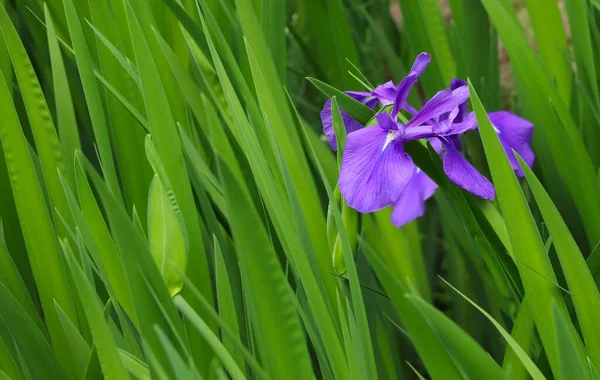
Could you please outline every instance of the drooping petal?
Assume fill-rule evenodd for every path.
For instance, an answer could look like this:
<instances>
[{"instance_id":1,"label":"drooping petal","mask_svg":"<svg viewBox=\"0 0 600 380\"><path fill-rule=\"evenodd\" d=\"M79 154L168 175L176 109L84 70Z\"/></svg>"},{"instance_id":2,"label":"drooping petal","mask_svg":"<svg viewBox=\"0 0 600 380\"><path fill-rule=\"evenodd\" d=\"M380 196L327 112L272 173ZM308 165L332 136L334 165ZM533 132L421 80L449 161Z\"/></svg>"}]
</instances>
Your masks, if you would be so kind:
<instances>
[{"instance_id":1,"label":"drooping petal","mask_svg":"<svg viewBox=\"0 0 600 380\"><path fill-rule=\"evenodd\" d=\"M535 156L530 146L533 133L533 124L522 118L509 112L503 111L489 113L488 115L495 129L509 159L511 165L520 178L524 175L514 154L513 150L517 152L530 167L533 165Z\"/></svg>"},{"instance_id":2,"label":"drooping petal","mask_svg":"<svg viewBox=\"0 0 600 380\"><path fill-rule=\"evenodd\" d=\"M446 141L442 141L444 147L443 160L443 167L444 171L451 181L460 187L482 198L492 200L495 195L495 190L492 184L488 179L478 172L476 168L469 163L452 144Z\"/></svg>"},{"instance_id":3,"label":"drooping petal","mask_svg":"<svg viewBox=\"0 0 600 380\"><path fill-rule=\"evenodd\" d=\"M466 101L469 97L469 91L467 86L463 86L453 91L447 89L439 91L423 107L406 125L407 128L420 125L445 113L449 113L455 108Z\"/></svg>"},{"instance_id":4,"label":"drooping petal","mask_svg":"<svg viewBox=\"0 0 600 380\"><path fill-rule=\"evenodd\" d=\"M341 193L348 204L353 208L363 213L376 211L393 204L398 198L404 187L412 175L414 168L412 160L403 150L401 142L397 141L389 141L390 134L397 133L393 131L387 131L378 126L374 126L356 131L348 136L345 149L338 183Z\"/></svg>"},{"instance_id":5,"label":"drooping petal","mask_svg":"<svg viewBox=\"0 0 600 380\"><path fill-rule=\"evenodd\" d=\"M328 99L325 104L320 114L323 127L323 131L327 138L329 144L334 151L337 151L337 146L335 132L333 126L331 104L331 99ZM374 109L378 101L373 97L371 93L365 92L359 92L347 91L345 94L364 104L368 107ZM363 125L356 121L348 114L340 108L340 111L347 135L363 127Z\"/></svg>"},{"instance_id":6,"label":"drooping petal","mask_svg":"<svg viewBox=\"0 0 600 380\"><path fill-rule=\"evenodd\" d=\"M409 182L407 183L400 196L394 205L394 209L391 218L392 224L399 228L424 214L425 206L425 201L433 195L438 187L426 174L415 166L415 171Z\"/></svg>"}]
</instances>

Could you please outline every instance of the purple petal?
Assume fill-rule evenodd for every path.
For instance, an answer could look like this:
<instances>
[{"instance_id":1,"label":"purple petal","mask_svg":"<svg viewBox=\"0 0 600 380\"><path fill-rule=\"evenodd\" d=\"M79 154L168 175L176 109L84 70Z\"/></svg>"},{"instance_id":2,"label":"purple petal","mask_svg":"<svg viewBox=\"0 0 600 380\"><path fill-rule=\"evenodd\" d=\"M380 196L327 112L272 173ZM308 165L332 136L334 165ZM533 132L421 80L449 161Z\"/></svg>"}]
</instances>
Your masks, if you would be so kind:
<instances>
[{"instance_id":1,"label":"purple petal","mask_svg":"<svg viewBox=\"0 0 600 380\"><path fill-rule=\"evenodd\" d=\"M511 165L520 178L524 175L514 154L513 150L517 152L523 159L530 168L533 165L535 156L530 146L533 133L533 124L526 120L509 112L503 111L489 113L488 115L495 129L509 159Z\"/></svg>"},{"instance_id":2,"label":"purple petal","mask_svg":"<svg viewBox=\"0 0 600 380\"><path fill-rule=\"evenodd\" d=\"M386 131L398 130L399 129L399 125L398 124L388 113L384 112L379 112L381 113L377 113L375 117L377 122L377 125Z\"/></svg>"},{"instance_id":3,"label":"purple petal","mask_svg":"<svg viewBox=\"0 0 600 380\"><path fill-rule=\"evenodd\" d=\"M424 52L422 52L415 58L415 62L414 62L409 74L415 73L418 76L422 74L429 64L431 60L431 56L428 54Z\"/></svg>"},{"instance_id":4,"label":"purple petal","mask_svg":"<svg viewBox=\"0 0 600 380\"><path fill-rule=\"evenodd\" d=\"M463 121L463 119L467 114L468 110L468 106L466 102L466 101L460 105L459 106L459 111L456 117L455 122L459 123ZM453 78L450 84L450 88L451 90L455 90L461 87L466 86L467 86L467 82L463 80L455 78Z\"/></svg>"},{"instance_id":5,"label":"purple petal","mask_svg":"<svg viewBox=\"0 0 600 380\"><path fill-rule=\"evenodd\" d=\"M472 112L467 115L462 122L456 123L452 123L449 119L443 120L435 125L433 128L433 132L441 136L454 136L462 134L470 130L477 128L477 121L474 113Z\"/></svg>"},{"instance_id":6,"label":"purple petal","mask_svg":"<svg viewBox=\"0 0 600 380\"><path fill-rule=\"evenodd\" d=\"M418 78L417 74L412 73L404 78L400 83L397 91L393 109L391 113L393 117L397 116L400 110L404 105L412 87L416 82Z\"/></svg>"},{"instance_id":7,"label":"purple petal","mask_svg":"<svg viewBox=\"0 0 600 380\"><path fill-rule=\"evenodd\" d=\"M414 63L409 73L399 84L395 98L394 107L391 114L395 117L404 106L409 93L415 83L431 61L431 57L426 53L420 53L416 58Z\"/></svg>"},{"instance_id":8,"label":"purple petal","mask_svg":"<svg viewBox=\"0 0 600 380\"><path fill-rule=\"evenodd\" d=\"M323 109L320 114L323 127L323 131L327 138L329 144L335 152L337 148L336 138L332 120L331 99L328 99L325 104ZM374 109L377 103L377 98L368 99L373 95L367 92L357 92L347 91L345 94L364 104L368 107ZM346 129L346 133L349 134L363 127L363 125L356 121L348 114L340 108L340 111L344 125Z\"/></svg>"},{"instance_id":9,"label":"purple petal","mask_svg":"<svg viewBox=\"0 0 600 380\"><path fill-rule=\"evenodd\" d=\"M414 170L414 165L411 158L404 152L401 142L397 140L389 142L388 137L389 132L378 126L364 128L349 135L346 144L338 183L341 193L349 206L363 213L375 211L393 204L398 198L404 187L409 180Z\"/></svg>"},{"instance_id":10,"label":"purple petal","mask_svg":"<svg viewBox=\"0 0 600 380\"><path fill-rule=\"evenodd\" d=\"M425 206L425 201L435 193L437 186L426 174L415 166L415 171L409 182L407 183L400 196L394 205L394 209L391 218L392 224L399 228L424 214Z\"/></svg>"},{"instance_id":11,"label":"purple petal","mask_svg":"<svg viewBox=\"0 0 600 380\"><path fill-rule=\"evenodd\" d=\"M389 81L377 87L376 87L372 94L382 103L383 107L391 104L394 103L396 96L396 87L392 81Z\"/></svg>"},{"instance_id":12,"label":"purple petal","mask_svg":"<svg viewBox=\"0 0 600 380\"><path fill-rule=\"evenodd\" d=\"M452 144L443 141L444 146L443 161L443 169L450 180L460 187L482 198L492 200L495 195L495 190L491 182L477 171L456 149Z\"/></svg>"},{"instance_id":13,"label":"purple petal","mask_svg":"<svg viewBox=\"0 0 600 380\"><path fill-rule=\"evenodd\" d=\"M467 82L463 80L457 78L453 78L450 83L450 88L451 90L455 90L461 87L466 86L467 86Z\"/></svg>"},{"instance_id":14,"label":"purple petal","mask_svg":"<svg viewBox=\"0 0 600 380\"><path fill-rule=\"evenodd\" d=\"M406 125L407 128L420 125L429 120L451 111L469 98L469 91L467 86L463 86L453 91L447 89L439 91L436 95L427 102L424 106Z\"/></svg>"}]
</instances>

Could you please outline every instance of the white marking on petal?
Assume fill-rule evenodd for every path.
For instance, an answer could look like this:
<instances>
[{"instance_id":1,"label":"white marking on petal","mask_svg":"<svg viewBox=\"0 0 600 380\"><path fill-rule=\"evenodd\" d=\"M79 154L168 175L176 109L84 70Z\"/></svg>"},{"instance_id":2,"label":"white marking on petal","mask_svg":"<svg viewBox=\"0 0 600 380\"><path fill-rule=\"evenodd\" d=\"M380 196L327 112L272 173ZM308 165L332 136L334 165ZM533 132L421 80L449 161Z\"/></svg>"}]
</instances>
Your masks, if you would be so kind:
<instances>
[{"instance_id":1,"label":"white marking on petal","mask_svg":"<svg viewBox=\"0 0 600 380\"><path fill-rule=\"evenodd\" d=\"M498 135L502 134L501 133L499 129L492 123L491 123L493 128L497 134Z\"/></svg>"},{"instance_id":2,"label":"white marking on petal","mask_svg":"<svg viewBox=\"0 0 600 380\"><path fill-rule=\"evenodd\" d=\"M382 152L386 149L389 144L395 139L397 132L398 131L389 131L386 137L386 140L382 149Z\"/></svg>"}]
</instances>

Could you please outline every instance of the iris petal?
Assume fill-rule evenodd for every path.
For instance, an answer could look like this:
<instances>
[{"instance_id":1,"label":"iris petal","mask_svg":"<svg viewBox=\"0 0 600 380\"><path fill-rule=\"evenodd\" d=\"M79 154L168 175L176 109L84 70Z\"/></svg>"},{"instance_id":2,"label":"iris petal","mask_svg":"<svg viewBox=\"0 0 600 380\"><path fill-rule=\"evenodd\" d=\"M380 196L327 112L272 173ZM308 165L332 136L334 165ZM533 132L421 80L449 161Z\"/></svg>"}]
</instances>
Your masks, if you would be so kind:
<instances>
[{"instance_id":1,"label":"iris petal","mask_svg":"<svg viewBox=\"0 0 600 380\"><path fill-rule=\"evenodd\" d=\"M396 133L392 131L388 132L377 125L369 128L364 128L349 135L346 144L338 184L341 192L349 206L363 213L375 211L391 205L397 200L406 184L410 179L413 173L414 167L412 160L403 150L402 144L396 140L386 145L389 133Z\"/></svg>"},{"instance_id":2,"label":"iris petal","mask_svg":"<svg viewBox=\"0 0 600 380\"><path fill-rule=\"evenodd\" d=\"M495 195L495 190L491 182L474 168L459 152L451 143L443 141L444 148L443 159L443 167L444 171L451 181L460 187L482 198L492 200Z\"/></svg>"},{"instance_id":3,"label":"iris petal","mask_svg":"<svg viewBox=\"0 0 600 380\"><path fill-rule=\"evenodd\" d=\"M438 186L422 171L415 167L415 171L409 182L406 185L397 201L395 202L393 212L391 216L391 223L397 227L400 227L423 215L425 210L425 201L434 194Z\"/></svg>"},{"instance_id":4,"label":"iris petal","mask_svg":"<svg viewBox=\"0 0 600 380\"><path fill-rule=\"evenodd\" d=\"M402 80L398 86L397 92L395 97L394 106L391 114L394 118L399 113L400 109L404 107L409 93L415 83L431 61L431 57L426 53L420 53L416 58L414 63L408 75Z\"/></svg>"},{"instance_id":5,"label":"iris petal","mask_svg":"<svg viewBox=\"0 0 600 380\"><path fill-rule=\"evenodd\" d=\"M520 178L524 175L514 154L513 150L517 152L530 167L533 165L535 156L530 146L533 133L533 124L526 120L509 112L503 111L493 112L488 114L490 120L496 129L500 140L504 148L512 167Z\"/></svg>"},{"instance_id":6,"label":"iris petal","mask_svg":"<svg viewBox=\"0 0 600 380\"><path fill-rule=\"evenodd\" d=\"M376 87L372 94L381 102L383 106L391 105L394 101L396 96L396 87L392 81L389 81L377 87Z\"/></svg>"},{"instance_id":7,"label":"iris petal","mask_svg":"<svg viewBox=\"0 0 600 380\"><path fill-rule=\"evenodd\" d=\"M420 125L445 113L451 112L455 108L465 102L469 97L469 91L467 86L463 86L453 91L446 89L440 91L433 96L423 107L406 125L407 128Z\"/></svg>"},{"instance_id":8,"label":"iris petal","mask_svg":"<svg viewBox=\"0 0 600 380\"><path fill-rule=\"evenodd\" d=\"M335 152L337 148L336 138L332 120L331 99L328 99L325 104L320 114L323 127L323 131L327 138L329 144ZM374 109L378 101L376 98L369 99L373 95L368 92L359 92L347 91L345 94L364 104L368 107ZM363 127L363 125L356 121L351 116L341 109L340 111L344 125L346 129L346 133L349 134Z\"/></svg>"}]
</instances>

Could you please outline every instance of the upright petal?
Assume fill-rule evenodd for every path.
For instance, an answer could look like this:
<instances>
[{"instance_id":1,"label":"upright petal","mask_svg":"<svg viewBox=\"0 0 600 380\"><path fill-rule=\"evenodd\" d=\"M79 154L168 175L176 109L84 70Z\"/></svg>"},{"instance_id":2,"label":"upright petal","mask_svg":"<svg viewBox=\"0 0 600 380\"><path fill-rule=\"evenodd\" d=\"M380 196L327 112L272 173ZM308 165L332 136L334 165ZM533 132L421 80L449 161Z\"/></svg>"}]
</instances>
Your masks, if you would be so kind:
<instances>
[{"instance_id":1,"label":"upright petal","mask_svg":"<svg viewBox=\"0 0 600 380\"><path fill-rule=\"evenodd\" d=\"M396 133L392 131L388 132L377 125L369 128L364 128L349 135L346 144L338 183L341 193L348 204L353 208L363 213L375 211L393 204L398 198L404 187L412 175L414 168L412 160L403 150L402 144L398 141L389 141L389 133Z\"/></svg>"},{"instance_id":2,"label":"upright petal","mask_svg":"<svg viewBox=\"0 0 600 380\"><path fill-rule=\"evenodd\" d=\"M514 154L513 150L517 152L530 167L533 165L535 156L530 146L533 133L533 124L522 118L509 112L503 111L489 113L488 115L494 127L510 161L511 165L520 178L524 175Z\"/></svg>"},{"instance_id":3,"label":"upright petal","mask_svg":"<svg viewBox=\"0 0 600 380\"><path fill-rule=\"evenodd\" d=\"M447 89L439 91L423 107L406 125L407 128L420 125L428 121L445 113L449 113L455 108L466 101L469 97L469 92L468 87L464 86L452 91Z\"/></svg>"},{"instance_id":4,"label":"upright petal","mask_svg":"<svg viewBox=\"0 0 600 380\"><path fill-rule=\"evenodd\" d=\"M380 112L376 114L375 118L378 126L386 131L397 130L398 130L399 126L398 122L393 119L388 113L384 112Z\"/></svg>"},{"instance_id":5,"label":"upright petal","mask_svg":"<svg viewBox=\"0 0 600 380\"><path fill-rule=\"evenodd\" d=\"M399 228L424 214L425 206L425 201L435 193L437 186L426 174L415 166L415 171L409 182L407 183L400 196L394 205L394 209L391 218L392 224Z\"/></svg>"},{"instance_id":6,"label":"upright petal","mask_svg":"<svg viewBox=\"0 0 600 380\"><path fill-rule=\"evenodd\" d=\"M455 122L458 123L462 122L464 117L467 115L468 110L468 106L466 100L465 102L458 106L459 107L459 111L455 119ZM455 78L453 78L450 84L450 88L451 90L455 90L461 87L466 86L467 86L467 82L463 80Z\"/></svg>"},{"instance_id":7,"label":"upright petal","mask_svg":"<svg viewBox=\"0 0 600 380\"><path fill-rule=\"evenodd\" d=\"M391 114L394 118L399 113L400 109L404 108L409 93L415 83L431 61L431 57L426 53L420 53L416 58L414 63L408 75L402 80L398 86L396 96L395 95L394 107Z\"/></svg>"},{"instance_id":8,"label":"upright petal","mask_svg":"<svg viewBox=\"0 0 600 380\"><path fill-rule=\"evenodd\" d=\"M472 112L463 117L463 122L451 122L447 119L440 122L433 127L433 132L438 134L441 136L452 136L459 135L465 133L470 130L477 128L477 121L474 113Z\"/></svg>"},{"instance_id":9,"label":"upright petal","mask_svg":"<svg viewBox=\"0 0 600 380\"><path fill-rule=\"evenodd\" d=\"M444 146L443 161L443 167L444 171L451 181L460 187L484 199L494 199L495 194L495 190L491 182L477 171L458 151L452 144L442 140Z\"/></svg>"},{"instance_id":10,"label":"upright petal","mask_svg":"<svg viewBox=\"0 0 600 380\"><path fill-rule=\"evenodd\" d=\"M415 73L418 76L422 74L429 64L431 60L431 56L428 54L424 52L422 52L416 57L412 67L409 74Z\"/></svg>"},{"instance_id":11,"label":"upright petal","mask_svg":"<svg viewBox=\"0 0 600 380\"><path fill-rule=\"evenodd\" d=\"M374 89L373 94L380 101L384 107L393 103L394 103L396 96L396 91L397 87L394 85L393 81L389 81L379 86Z\"/></svg>"},{"instance_id":12,"label":"upright petal","mask_svg":"<svg viewBox=\"0 0 600 380\"><path fill-rule=\"evenodd\" d=\"M415 73L412 73L407 76L403 78L398 87L393 108L391 114L394 118L397 116L400 110L404 105L412 87L417 81L418 77Z\"/></svg>"},{"instance_id":13,"label":"upright petal","mask_svg":"<svg viewBox=\"0 0 600 380\"><path fill-rule=\"evenodd\" d=\"M455 90L461 87L466 86L467 86L467 82L461 79L456 78L452 78L450 84L450 88L451 90Z\"/></svg>"},{"instance_id":14,"label":"upright petal","mask_svg":"<svg viewBox=\"0 0 600 380\"><path fill-rule=\"evenodd\" d=\"M320 114L323 127L323 131L327 138L329 144L335 152L337 148L336 138L332 120L331 99L328 99L325 104ZM371 93L365 92L355 92L349 91L344 93L364 104L368 107L374 109L378 101L373 97ZM356 121L348 114L340 108L340 112L346 129L346 133L349 134L363 127L363 125Z\"/></svg>"}]
</instances>

